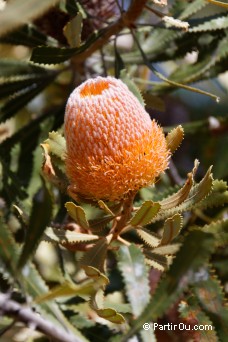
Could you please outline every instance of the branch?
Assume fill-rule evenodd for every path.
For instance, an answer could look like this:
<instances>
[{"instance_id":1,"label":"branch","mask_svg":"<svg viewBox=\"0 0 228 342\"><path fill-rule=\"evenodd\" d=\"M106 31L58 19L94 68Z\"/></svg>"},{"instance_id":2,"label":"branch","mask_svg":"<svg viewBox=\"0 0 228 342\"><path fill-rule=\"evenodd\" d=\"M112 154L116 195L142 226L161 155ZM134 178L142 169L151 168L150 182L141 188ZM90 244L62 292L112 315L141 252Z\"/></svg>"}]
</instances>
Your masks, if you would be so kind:
<instances>
[{"instance_id":1,"label":"branch","mask_svg":"<svg viewBox=\"0 0 228 342\"><path fill-rule=\"evenodd\" d=\"M126 27L130 27L134 26L135 21L141 13L147 1L148 0L142 0L140 1L136 0L132 0L130 5L127 11L123 13L119 19L108 27L106 32L104 33L102 37L88 47L88 49L73 58L73 62L78 62L83 61L87 58L93 53L99 49L105 44L106 44L111 36L116 35L124 28Z\"/></svg>"},{"instance_id":2,"label":"branch","mask_svg":"<svg viewBox=\"0 0 228 342\"><path fill-rule=\"evenodd\" d=\"M47 336L57 341L64 342L82 342L82 340L75 336L71 333L63 330L41 317L38 313L34 312L31 308L25 307L18 303L10 299L8 294L0 294L0 316L4 314L8 316L17 318L20 321L24 323L28 326L30 325L35 326L35 329L43 333Z\"/></svg>"}]
</instances>

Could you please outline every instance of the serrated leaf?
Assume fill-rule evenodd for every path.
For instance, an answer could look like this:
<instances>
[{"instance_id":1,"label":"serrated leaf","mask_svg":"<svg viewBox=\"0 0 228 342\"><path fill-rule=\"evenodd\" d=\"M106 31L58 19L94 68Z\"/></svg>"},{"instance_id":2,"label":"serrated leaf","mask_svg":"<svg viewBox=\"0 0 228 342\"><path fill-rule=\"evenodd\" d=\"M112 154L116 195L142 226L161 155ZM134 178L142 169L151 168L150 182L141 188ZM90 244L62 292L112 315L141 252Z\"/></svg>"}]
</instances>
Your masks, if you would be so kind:
<instances>
[{"instance_id":1,"label":"serrated leaf","mask_svg":"<svg viewBox=\"0 0 228 342\"><path fill-rule=\"evenodd\" d=\"M196 270L206 262L207 262L210 256L214 251L215 248L213 235L199 231L191 231L185 238L184 242L177 254L174 260L166 274L160 281L150 302L138 319L135 320L130 330L124 337L121 342L126 341L140 329L145 322L154 321L164 313L177 299L187 286L186 282L180 288L180 281L185 274L190 270Z\"/></svg>"},{"instance_id":2,"label":"serrated leaf","mask_svg":"<svg viewBox=\"0 0 228 342\"><path fill-rule=\"evenodd\" d=\"M199 205L200 201L201 201L208 196L212 189L213 179L212 173L211 172L211 168L213 167L210 167L207 172L206 174L199 184L194 185L191 190L187 199L178 206L175 207L171 209L165 210L161 210L158 214L152 221L154 222L163 219L167 218L175 214L185 211L193 209L196 204Z\"/></svg>"},{"instance_id":3,"label":"serrated leaf","mask_svg":"<svg viewBox=\"0 0 228 342\"><path fill-rule=\"evenodd\" d=\"M184 20L190 17L196 13L204 7L206 6L206 1L204 0L196 0L194 1L188 4L188 5L184 11L183 10L179 17L178 15L178 17L179 19Z\"/></svg>"},{"instance_id":4,"label":"serrated leaf","mask_svg":"<svg viewBox=\"0 0 228 342\"><path fill-rule=\"evenodd\" d=\"M220 341L226 340L226 338L228 331L228 310L225 304L225 298L220 281L214 276L210 276L204 281L200 281L194 288L194 293L197 297L199 301L201 306L207 315L211 320L215 328L218 335Z\"/></svg>"},{"instance_id":5,"label":"serrated leaf","mask_svg":"<svg viewBox=\"0 0 228 342\"><path fill-rule=\"evenodd\" d=\"M145 244L149 245L151 247L157 247L160 243L160 239L151 232L148 230L144 228L140 229L137 229L136 231L138 236L143 240Z\"/></svg>"},{"instance_id":6,"label":"serrated leaf","mask_svg":"<svg viewBox=\"0 0 228 342\"><path fill-rule=\"evenodd\" d=\"M159 246L153 249L153 252L160 255L171 255L176 254L176 252L180 249L181 245L182 244L176 243L174 244L167 245L161 246Z\"/></svg>"},{"instance_id":7,"label":"serrated leaf","mask_svg":"<svg viewBox=\"0 0 228 342\"><path fill-rule=\"evenodd\" d=\"M218 18L214 19L205 21L204 23L197 26L191 27L189 30L189 32L193 33L198 32L208 31L223 30L228 28L228 17L226 16L221 16Z\"/></svg>"},{"instance_id":8,"label":"serrated leaf","mask_svg":"<svg viewBox=\"0 0 228 342\"><path fill-rule=\"evenodd\" d=\"M86 218L86 215L84 209L81 207L76 205L72 202L67 202L65 205L66 208L68 213L78 224L80 226L86 230L90 229L89 228L89 224Z\"/></svg>"},{"instance_id":9,"label":"serrated leaf","mask_svg":"<svg viewBox=\"0 0 228 342\"><path fill-rule=\"evenodd\" d=\"M143 92L143 94L142 94L146 107L157 110L161 112L165 112L165 102L159 97L152 94L148 92Z\"/></svg>"},{"instance_id":10,"label":"serrated leaf","mask_svg":"<svg viewBox=\"0 0 228 342\"><path fill-rule=\"evenodd\" d=\"M22 61L10 59L1 59L0 62L0 76L1 78L5 78L15 76L20 76L29 75L45 73L47 72L47 70L41 66L35 65L29 62Z\"/></svg>"},{"instance_id":11,"label":"serrated leaf","mask_svg":"<svg viewBox=\"0 0 228 342\"><path fill-rule=\"evenodd\" d=\"M16 30L2 37L0 37L0 42L9 44L18 45L22 45L30 47L34 47L42 45L46 45L55 46L57 45L57 41L53 38L38 30L33 24L29 23L29 24L24 25Z\"/></svg>"},{"instance_id":12,"label":"serrated leaf","mask_svg":"<svg viewBox=\"0 0 228 342\"><path fill-rule=\"evenodd\" d=\"M98 237L100 236L89 234L85 234L68 230L52 228L53 227L48 227L45 231L45 235L44 240L63 244L69 243L70 244L88 242L93 242L100 238Z\"/></svg>"},{"instance_id":13,"label":"serrated leaf","mask_svg":"<svg viewBox=\"0 0 228 342\"><path fill-rule=\"evenodd\" d=\"M21 109L30 101L52 82L55 76L51 76L49 77L48 77L40 83L35 83L19 92L15 94L14 94L13 98L9 99L0 109L0 122L3 122L10 118Z\"/></svg>"},{"instance_id":14,"label":"serrated leaf","mask_svg":"<svg viewBox=\"0 0 228 342\"><path fill-rule=\"evenodd\" d=\"M145 106L145 104L142 96L138 88L135 84L130 78L127 74L126 70L121 70L120 75L120 79L126 84L129 89L135 96L143 107Z\"/></svg>"},{"instance_id":15,"label":"serrated leaf","mask_svg":"<svg viewBox=\"0 0 228 342\"><path fill-rule=\"evenodd\" d=\"M49 132L49 138L43 142L49 146L49 152L55 155L64 161L65 160L66 150L66 143L65 138L58 132L56 132L52 131L54 132Z\"/></svg>"},{"instance_id":16,"label":"serrated leaf","mask_svg":"<svg viewBox=\"0 0 228 342\"><path fill-rule=\"evenodd\" d=\"M177 214L172 217L167 219L164 224L162 238L160 244L162 245L166 245L170 243L179 233L182 227L183 221L183 219L181 215Z\"/></svg>"},{"instance_id":17,"label":"serrated leaf","mask_svg":"<svg viewBox=\"0 0 228 342\"><path fill-rule=\"evenodd\" d=\"M193 173L189 173L188 176L188 177L183 187L177 192L170 196L159 202L162 210L165 210L173 208L181 204L188 196L191 189L193 185Z\"/></svg>"},{"instance_id":18,"label":"serrated leaf","mask_svg":"<svg viewBox=\"0 0 228 342\"><path fill-rule=\"evenodd\" d=\"M78 55L85 51L89 46L100 38L106 31L106 29L101 29L101 30L93 32L87 41L79 47L77 48L63 48L47 47L43 46L39 47L33 49L31 59L32 62L43 64L58 64L63 62L67 60L76 55Z\"/></svg>"},{"instance_id":19,"label":"serrated leaf","mask_svg":"<svg viewBox=\"0 0 228 342\"><path fill-rule=\"evenodd\" d=\"M8 96L13 94L16 92L20 91L24 88L26 88L34 84L38 84L43 82L47 77L49 73L47 71L46 75L42 70L42 73L38 74L38 73L27 75L23 75L13 76L5 78L0 78L0 99L1 99Z\"/></svg>"},{"instance_id":20,"label":"serrated leaf","mask_svg":"<svg viewBox=\"0 0 228 342\"><path fill-rule=\"evenodd\" d=\"M142 226L147 224L151 222L154 218L158 214L161 207L159 203L151 201L145 201L142 205L137 211L131 219L129 223L132 226Z\"/></svg>"},{"instance_id":21,"label":"serrated leaf","mask_svg":"<svg viewBox=\"0 0 228 342\"><path fill-rule=\"evenodd\" d=\"M22 269L28 260L34 252L35 248L36 248L38 243L42 236L44 231L49 223L52 215L52 200L49 192L44 182L43 181L43 186L36 194L33 199L33 204L30 218L28 228L26 234L25 242L22 249L18 264L18 269Z\"/></svg>"},{"instance_id":22,"label":"serrated leaf","mask_svg":"<svg viewBox=\"0 0 228 342\"><path fill-rule=\"evenodd\" d=\"M179 125L170 132L168 134L166 138L167 146L167 147L170 151L172 153L179 147L184 137L184 131L182 126L180 125Z\"/></svg>"},{"instance_id":23,"label":"serrated leaf","mask_svg":"<svg viewBox=\"0 0 228 342\"><path fill-rule=\"evenodd\" d=\"M33 19L58 2L57 0L51 0L41 1L38 3L34 0L29 1L23 0L14 0L8 4L4 10L0 12L0 23L1 21L0 35L2 35L9 31L14 29L19 26Z\"/></svg>"},{"instance_id":24,"label":"serrated leaf","mask_svg":"<svg viewBox=\"0 0 228 342\"><path fill-rule=\"evenodd\" d=\"M107 239L105 238L101 238L96 244L86 252L82 258L79 263L81 267L85 268L85 266L91 266L99 270L102 274L104 271L104 265L107 252L108 244Z\"/></svg>"},{"instance_id":25,"label":"serrated leaf","mask_svg":"<svg viewBox=\"0 0 228 342\"><path fill-rule=\"evenodd\" d=\"M82 22L83 17L81 13L82 12L78 12L76 16L67 23L63 29L64 36L66 37L69 44L71 48L79 47L81 42L81 38Z\"/></svg>"},{"instance_id":26,"label":"serrated leaf","mask_svg":"<svg viewBox=\"0 0 228 342\"><path fill-rule=\"evenodd\" d=\"M147 265L156 269L162 272L164 272L168 267L168 260L166 256L154 253L148 251L144 251L145 253L146 258L145 260Z\"/></svg>"},{"instance_id":27,"label":"serrated leaf","mask_svg":"<svg viewBox=\"0 0 228 342\"><path fill-rule=\"evenodd\" d=\"M127 296L131 305L133 314L138 317L141 313L149 301L150 297L150 292L148 280L148 270L145 264L145 260L143 254L139 248L132 244L128 247L122 245L119 250L117 255L118 261L118 267L121 272L125 284Z\"/></svg>"},{"instance_id":28,"label":"serrated leaf","mask_svg":"<svg viewBox=\"0 0 228 342\"><path fill-rule=\"evenodd\" d=\"M228 196L227 185L224 181L220 180L214 180L212 186L212 190L210 194L198 204L198 208L203 209L207 208L220 206L228 203Z\"/></svg>"},{"instance_id":29,"label":"serrated leaf","mask_svg":"<svg viewBox=\"0 0 228 342\"><path fill-rule=\"evenodd\" d=\"M200 326L210 327L210 329L206 329L200 330L198 332L200 341L205 342L211 341L212 342L216 342L219 340L218 339L215 328L212 323L212 322L206 314L201 308L195 296L193 298L193 296L184 301L182 301L179 306L179 309L180 317L185 320L185 322L189 320L190 321L194 320L197 321L197 325Z\"/></svg>"},{"instance_id":30,"label":"serrated leaf","mask_svg":"<svg viewBox=\"0 0 228 342\"><path fill-rule=\"evenodd\" d=\"M228 9L228 3L223 2L215 0L206 0L209 2L217 6L222 7Z\"/></svg>"},{"instance_id":31,"label":"serrated leaf","mask_svg":"<svg viewBox=\"0 0 228 342\"><path fill-rule=\"evenodd\" d=\"M221 221L216 221L209 224L205 225L202 227L197 227L197 229L201 229L205 232L214 234L216 246L218 247L227 246L228 244L228 220L223 220ZM195 228L196 228L196 227L192 227Z\"/></svg>"}]
</instances>

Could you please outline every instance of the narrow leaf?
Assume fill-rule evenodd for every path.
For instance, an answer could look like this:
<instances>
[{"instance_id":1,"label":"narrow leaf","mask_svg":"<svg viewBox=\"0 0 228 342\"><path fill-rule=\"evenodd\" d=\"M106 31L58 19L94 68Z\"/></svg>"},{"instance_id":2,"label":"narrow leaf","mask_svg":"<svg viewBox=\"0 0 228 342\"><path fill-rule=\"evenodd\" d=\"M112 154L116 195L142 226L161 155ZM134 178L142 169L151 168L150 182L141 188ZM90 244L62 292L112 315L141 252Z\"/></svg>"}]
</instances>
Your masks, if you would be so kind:
<instances>
[{"instance_id":1,"label":"narrow leaf","mask_svg":"<svg viewBox=\"0 0 228 342\"><path fill-rule=\"evenodd\" d=\"M21 269L25 264L34 252L41 237L42 237L43 233L50 221L52 214L52 200L49 192L44 182L43 183L43 187L38 191L34 197L32 210L29 223L28 229L26 233L25 243L24 243L18 264L18 268Z\"/></svg>"},{"instance_id":2,"label":"narrow leaf","mask_svg":"<svg viewBox=\"0 0 228 342\"><path fill-rule=\"evenodd\" d=\"M44 240L64 244L68 243L71 244L85 242L93 242L100 238L98 237L100 236L89 234L85 234L77 232L62 229L58 229L50 227L48 227L45 231L45 236Z\"/></svg>"},{"instance_id":3,"label":"narrow leaf","mask_svg":"<svg viewBox=\"0 0 228 342\"><path fill-rule=\"evenodd\" d=\"M4 266L11 275L15 275L16 271L16 266L18 258L18 249L14 239L9 229L5 223L4 223L2 217L0 220L0 226L1 224L0 231L0 258L1 260L4 264Z\"/></svg>"},{"instance_id":4,"label":"narrow leaf","mask_svg":"<svg viewBox=\"0 0 228 342\"><path fill-rule=\"evenodd\" d=\"M150 231L145 229L146 228L141 228L143 229L137 229L136 231L138 236L143 240L145 244L149 245L151 247L157 247L160 243L160 239L151 232Z\"/></svg>"},{"instance_id":5,"label":"narrow leaf","mask_svg":"<svg viewBox=\"0 0 228 342\"><path fill-rule=\"evenodd\" d=\"M144 101L139 89L138 88L135 84L130 78L127 74L126 71L127 70L121 70L120 75L121 80L126 84L129 89L136 97L142 106L144 107L145 105Z\"/></svg>"},{"instance_id":6,"label":"narrow leaf","mask_svg":"<svg viewBox=\"0 0 228 342\"><path fill-rule=\"evenodd\" d=\"M104 210L107 215L111 215L111 216L115 217L115 215L107 205L101 200L100 201L99 199L98 204L100 207L100 208Z\"/></svg>"}]
</instances>

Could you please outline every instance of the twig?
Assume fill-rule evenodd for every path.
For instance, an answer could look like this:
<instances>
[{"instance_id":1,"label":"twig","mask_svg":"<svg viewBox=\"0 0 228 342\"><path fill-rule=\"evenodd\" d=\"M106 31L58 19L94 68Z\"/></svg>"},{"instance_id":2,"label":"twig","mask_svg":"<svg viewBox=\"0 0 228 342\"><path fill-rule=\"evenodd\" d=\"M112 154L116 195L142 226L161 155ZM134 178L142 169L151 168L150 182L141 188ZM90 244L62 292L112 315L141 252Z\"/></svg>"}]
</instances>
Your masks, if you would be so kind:
<instances>
[{"instance_id":1,"label":"twig","mask_svg":"<svg viewBox=\"0 0 228 342\"><path fill-rule=\"evenodd\" d=\"M83 61L89 57L93 53L99 49L108 42L109 38L114 35L118 34L122 29L126 27L130 27L134 26L135 21L141 13L147 1L148 0L142 0L140 1L136 0L132 0L130 6L127 11L122 14L118 20L111 24L110 25L102 36L96 41L92 44L83 52L73 57L72 60L77 63L80 61Z\"/></svg>"},{"instance_id":2,"label":"twig","mask_svg":"<svg viewBox=\"0 0 228 342\"><path fill-rule=\"evenodd\" d=\"M24 323L28 326L31 325L35 327L35 329L43 333L47 336L57 341L66 342L82 342L82 340L75 336L70 332L65 331L48 321L43 318L29 307L25 307L18 303L10 299L8 294L0 294L0 315L5 315L16 318L20 321Z\"/></svg>"}]
</instances>

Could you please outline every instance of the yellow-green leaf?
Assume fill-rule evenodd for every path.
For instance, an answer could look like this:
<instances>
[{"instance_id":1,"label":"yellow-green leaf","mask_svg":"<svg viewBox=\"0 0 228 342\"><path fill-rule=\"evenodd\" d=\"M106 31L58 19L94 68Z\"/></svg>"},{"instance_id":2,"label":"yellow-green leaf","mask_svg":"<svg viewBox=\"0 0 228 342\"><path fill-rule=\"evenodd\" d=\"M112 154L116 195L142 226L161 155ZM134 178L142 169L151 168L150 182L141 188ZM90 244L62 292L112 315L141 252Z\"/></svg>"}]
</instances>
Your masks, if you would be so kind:
<instances>
[{"instance_id":1,"label":"yellow-green leaf","mask_svg":"<svg viewBox=\"0 0 228 342\"><path fill-rule=\"evenodd\" d=\"M99 237L99 236L91 234L85 234L73 231L61 229L51 228L53 227L48 227L45 232L45 235L44 240L51 242L63 243L67 243L71 244L85 242L91 242L95 241L100 238Z\"/></svg>"},{"instance_id":2,"label":"yellow-green leaf","mask_svg":"<svg viewBox=\"0 0 228 342\"><path fill-rule=\"evenodd\" d=\"M100 207L100 208L104 210L107 215L110 215L114 217L115 215L107 205L101 200L100 201L99 199L98 204Z\"/></svg>"},{"instance_id":3,"label":"yellow-green leaf","mask_svg":"<svg viewBox=\"0 0 228 342\"><path fill-rule=\"evenodd\" d=\"M171 152L172 153L179 147L184 137L184 131L182 126L180 125L179 125L170 132L168 134L166 138L167 146L168 148Z\"/></svg>"},{"instance_id":4,"label":"yellow-green leaf","mask_svg":"<svg viewBox=\"0 0 228 342\"><path fill-rule=\"evenodd\" d=\"M49 137L44 143L48 145L49 147L49 152L55 155L61 159L62 160L66 159L65 158L66 152L66 143L65 138L58 132L54 132L54 131L49 133Z\"/></svg>"},{"instance_id":5,"label":"yellow-green leaf","mask_svg":"<svg viewBox=\"0 0 228 342\"><path fill-rule=\"evenodd\" d=\"M177 214L172 217L167 219L164 224L163 230L163 234L160 245L166 245L170 243L179 233L182 227L182 216L179 214Z\"/></svg>"},{"instance_id":6,"label":"yellow-green leaf","mask_svg":"<svg viewBox=\"0 0 228 342\"><path fill-rule=\"evenodd\" d=\"M69 215L83 228L87 230L89 229L89 224L86 218L86 215L84 209L81 207L76 205L72 202L67 202L65 205L65 206L67 210Z\"/></svg>"},{"instance_id":7,"label":"yellow-green leaf","mask_svg":"<svg viewBox=\"0 0 228 342\"><path fill-rule=\"evenodd\" d=\"M137 211L130 221L129 224L133 226L142 226L147 224L151 222L151 221L158 213L161 207L161 206L159 203L151 201L145 201L142 205Z\"/></svg>"},{"instance_id":8,"label":"yellow-green leaf","mask_svg":"<svg viewBox=\"0 0 228 342\"><path fill-rule=\"evenodd\" d=\"M79 47L81 42L81 37L82 21L83 17L80 11L77 15L66 24L63 30L65 36L71 48Z\"/></svg>"},{"instance_id":9,"label":"yellow-green leaf","mask_svg":"<svg viewBox=\"0 0 228 342\"><path fill-rule=\"evenodd\" d=\"M139 236L145 243L151 247L157 247L160 243L160 239L157 237L152 233L144 228L142 229L137 229L136 231Z\"/></svg>"}]
</instances>

